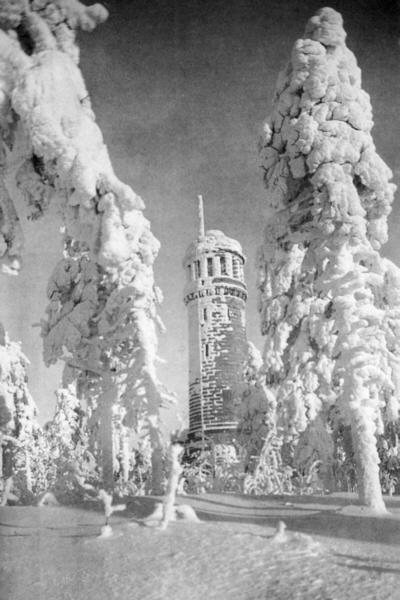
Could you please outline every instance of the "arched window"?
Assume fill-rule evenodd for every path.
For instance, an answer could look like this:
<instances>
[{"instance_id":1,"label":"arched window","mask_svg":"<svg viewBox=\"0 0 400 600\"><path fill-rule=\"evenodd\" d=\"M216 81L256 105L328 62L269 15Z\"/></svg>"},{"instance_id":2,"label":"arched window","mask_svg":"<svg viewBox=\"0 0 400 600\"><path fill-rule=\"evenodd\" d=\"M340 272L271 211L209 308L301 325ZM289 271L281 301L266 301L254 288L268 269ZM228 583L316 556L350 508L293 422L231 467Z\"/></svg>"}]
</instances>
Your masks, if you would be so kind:
<instances>
[{"instance_id":1,"label":"arched window","mask_svg":"<svg viewBox=\"0 0 400 600\"><path fill-rule=\"evenodd\" d=\"M237 279L240 279L240 267L239 260L237 257L233 257L233 277Z\"/></svg>"},{"instance_id":2,"label":"arched window","mask_svg":"<svg viewBox=\"0 0 400 600\"><path fill-rule=\"evenodd\" d=\"M226 260L225 256L221 256L220 260L221 268L221 275L227 275L227 271Z\"/></svg>"},{"instance_id":3,"label":"arched window","mask_svg":"<svg viewBox=\"0 0 400 600\"><path fill-rule=\"evenodd\" d=\"M226 416L233 416L234 410L232 392L232 390L228 388L222 390L223 410Z\"/></svg>"},{"instance_id":4,"label":"arched window","mask_svg":"<svg viewBox=\"0 0 400 600\"><path fill-rule=\"evenodd\" d=\"M213 258L211 257L207 257L207 274L209 277L213 276Z\"/></svg>"}]
</instances>

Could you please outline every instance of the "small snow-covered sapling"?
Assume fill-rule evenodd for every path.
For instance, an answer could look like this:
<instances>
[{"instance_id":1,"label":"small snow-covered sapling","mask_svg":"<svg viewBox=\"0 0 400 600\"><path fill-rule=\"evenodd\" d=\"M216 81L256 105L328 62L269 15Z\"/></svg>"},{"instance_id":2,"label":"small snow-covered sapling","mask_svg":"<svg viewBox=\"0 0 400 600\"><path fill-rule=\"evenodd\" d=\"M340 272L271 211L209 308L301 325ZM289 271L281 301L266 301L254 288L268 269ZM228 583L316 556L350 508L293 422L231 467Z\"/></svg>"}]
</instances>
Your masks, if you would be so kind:
<instances>
[{"instance_id":1,"label":"small snow-covered sapling","mask_svg":"<svg viewBox=\"0 0 400 600\"><path fill-rule=\"evenodd\" d=\"M108 537L112 535L112 529L109 523L109 519L113 513L118 511L122 511L126 509L126 504L121 504L113 505L112 502L113 499L111 494L108 494L105 490L101 489L98 494L99 499L102 501L104 509L105 518L105 522L101 529L100 537Z\"/></svg>"},{"instance_id":2,"label":"small snow-covered sapling","mask_svg":"<svg viewBox=\"0 0 400 600\"><path fill-rule=\"evenodd\" d=\"M175 518L175 500L180 477L183 469L180 463L180 457L183 451L183 447L177 443L172 443L170 447L169 457L170 463L170 469L166 492L163 502L162 520L160 526L163 530L167 528L169 522Z\"/></svg>"},{"instance_id":3,"label":"small snow-covered sapling","mask_svg":"<svg viewBox=\"0 0 400 600\"><path fill-rule=\"evenodd\" d=\"M174 521L177 519L192 522L200 522L195 512L191 506L183 504L178 506L174 504L179 487L179 481L183 470L180 461L180 457L183 451L183 447L178 443L172 442L169 451L169 455L170 469L166 492L162 502L157 503L152 514L147 517L144 521L147 526L158 527L162 530L166 529L170 521Z\"/></svg>"},{"instance_id":4,"label":"small snow-covered sapling","mask_svg":"<svg viewBox=\"0 0 400 600\"><path fill-rule=\"evenodd\" d=\"M298 552L314 555L320 552L321 548L320 543L316 541L309 535L298 532L287 531L287 526L283 521L279 521L275 532L271 539L274 544L284 545L286 549Z\"/></svg>"}]
</instances>

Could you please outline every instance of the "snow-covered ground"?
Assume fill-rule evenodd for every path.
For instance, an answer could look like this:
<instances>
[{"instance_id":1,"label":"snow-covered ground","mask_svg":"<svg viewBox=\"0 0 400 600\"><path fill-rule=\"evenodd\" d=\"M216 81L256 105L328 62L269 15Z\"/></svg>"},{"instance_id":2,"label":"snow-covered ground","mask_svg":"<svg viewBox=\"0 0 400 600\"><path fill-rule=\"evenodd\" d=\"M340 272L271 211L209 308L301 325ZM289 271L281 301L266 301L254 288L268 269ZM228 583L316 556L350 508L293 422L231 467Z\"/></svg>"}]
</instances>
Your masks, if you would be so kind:
<instances>
[{"instance_id":1,"label":"snow-covered ground","mask_svg":"<svg viewBox=\"0 0 400 600\"><path fill-rule=\"evenodd\" d=\"M209 494L203 496L179 498L179 502L192 504L202 523L172 522L165 531L145 526L141 520L152 512L156 498L128 498L127 510L110 517L114 535L109 538L98 538L104 519L100 504L75 507L0 507L0 600L114 600L212 600L292 600L296 599L319 600L397 600L400 596L400 560L397 547L400 543L400 498L386 499L390 514L385 517L373 517L349 506L356 502L355 497L342 494L323 497L304 497L267 498ZM276 535L279 519L287 524L287 531Z\"/></svg>"}]
</instances>

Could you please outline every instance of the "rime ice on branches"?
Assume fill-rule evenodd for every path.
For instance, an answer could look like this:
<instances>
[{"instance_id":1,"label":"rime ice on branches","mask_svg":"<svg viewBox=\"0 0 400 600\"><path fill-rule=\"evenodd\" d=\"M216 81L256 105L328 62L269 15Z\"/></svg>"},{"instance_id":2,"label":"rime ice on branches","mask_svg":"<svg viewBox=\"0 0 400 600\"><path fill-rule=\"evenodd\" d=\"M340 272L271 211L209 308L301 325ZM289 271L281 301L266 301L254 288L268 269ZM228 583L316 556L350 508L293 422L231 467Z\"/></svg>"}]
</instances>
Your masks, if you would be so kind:
<instances>
[{"instance_id":1,"label":"rime ice on branches","mask_svg":"<svg viewBox=\"0 0 400 600\"><path fill-rule=\"evenodd\" d=\"M277 388L277 400L287 432L295 436L309 428L318 414L326 421L333 406L338 419L351 425L358 472L358 489L362 501L377 510L384 510L379 484L376 434L382 431L383 420L397 418L399 390L399 329L400 271L395 265L380 256L379 251L387 239L387 218L390 212L395 186L390 182L391 171L377 154L371 135L373 122L369 96L361 87L361 73L353 53L347 48L340 14L329 8L323 8L307 23L304 38L295 42L290 63L278 79L273 111L265 125L265 135L261 148L269 213L263 246L260 251L259 302L263 332L266 337L264 357L270 383Z\"/></svg>"},{"instance_id":2,"label":"rime ice on branches","mask_svg":"<svg viewBox=\"0 0 400 600\"><path fill-rule=\"evenodd\" d=\"M28 388L26 370L29 362L22 352L19 343L10 341L8 336L0 323L0 498L5 489L5 481L11 477L19 479L20 492L31 494L34 490L34 485L32 472L37 470L36 462L38 450L36 441L37 435L40 429L36 419L37 409ZM40 479L40 474L36 472L36 479Z\"/></svg>"},{"instance_id":3,"label":"rime ice on branches","mask_svg":"<svg viewBox=\"0 0 400 600\"><path fill-rule=\"evenodd\" d=\"M65 385L78 378L82 389L89 396L92 412L98 416L105 486L113 484L112 432L112 405L121 404L126 422L133 426L144 414L155 452L160 452L159 413L161 394L154 367L157 348L156 326L158 321L156 306L160 296L153 281L153 263L159 247L142 212L144 204L131 188L116 177L100 130L96 123L88 94L78 65L79 55L75 40L75 29L91 30L107 17L107 12L101 5L85 6L76 0L21 0L12 3L0 2L0 114L1 145L0 150L0 179L2 188L0 198L0 256L5 270L17 272L22 248L22 238L19 221L22 215L35 220L40 217L52 203L57 205L64 224L64 258L58 263L49 282L47 315L42 324L45 363L50 364L60 359L66 362Z\"/></svg>"}]
</instances>

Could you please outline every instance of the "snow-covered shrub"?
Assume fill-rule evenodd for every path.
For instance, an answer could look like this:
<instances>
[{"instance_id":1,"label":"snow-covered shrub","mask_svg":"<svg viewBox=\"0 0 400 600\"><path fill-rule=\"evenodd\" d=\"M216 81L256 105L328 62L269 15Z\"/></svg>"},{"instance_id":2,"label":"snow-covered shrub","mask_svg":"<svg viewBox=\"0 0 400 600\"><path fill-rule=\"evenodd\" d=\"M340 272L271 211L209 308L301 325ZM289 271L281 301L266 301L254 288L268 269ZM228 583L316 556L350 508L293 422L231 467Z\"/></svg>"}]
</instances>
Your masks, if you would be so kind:
<instances>
[{"instance_id":1,"label":"snow-covered shrub","mask_svg":"<svg viewBox=\"0 0 400 600\"><path fill-rule=\"evenodd\" d=\"M244 454L235 440L218 441L208 438L204 442L190 444L183 458L183 493L199 494L209 492L241 492L243 488L244 466Z\"/></svg>"},{"instance_id":2,"label":"snow-covered shrub","mask_svg":"<svg viewBox=\"0 0 400 600\"><path fill-rule=\"evenodd\" d=\"M20 224L21 216L37 219L52 205L57 205L64 231L64 255L55 268L48 285L48 305L42 327L45 363L50 364L62 359L66 366L63 386L79 380L81 393L86 395L100 446L102 478L106 487L113 487L114 469L112 413L115 405L125 408L125 425L135 428L139 419L145 418L153 453L153 480L156 488L159 482L162 439L159 421L159 407L167 396L157 378L154 365L157 352L157 306L162 296L154 284L153 265L159 246L143 214L144 204L140 197L115 175L101 132L95 120L88 93L78 66L79 54L75 39L75 29L91 30L107 17L107 11L100 5L85 6L77 0L23 0L9 4L2 2L0 13L0 182L0 261L5 271L18 272L23 242ZM17 205L24 207L18 215Z\"/></svg>"},{"instance_id":3,"label":"snow-covered shrub","mask_svg":"<svg viewBox=\"0 0 400 600\"><path fill-rule=\"evenodd\" d=\"M19 344L11 341L0 323L0 479L4 481L12 476L13 481L13 490L21 500L25 500L33 495L44 483L44 471L42 466L43 450L41 430L36 419L37 409L28 387L26 369L28 365L28 360L22 352Z\"/></svg>"},{"instance_id":4,"label":"snow-covered shrub","mask_svg":"<svg viewBox=\"0 0 400 600\"><path fill-rule=\"evenodd\" d=\"M237 400L234 407L235 415L238 421L238 425L235 440L242 450L244 461L244 469L248 470L256 457L260 455L265 440L271 430L275 428L276 418L276 405L274 395L271 389L266 386L261 353L250 341L248 347L248 359L244 367L243 382L236 391Z\"/></svg>"},{"instance_id":5,"label":"snow-covered shrub","mask_svg":"<svg viewBox=\"0 0 400 600\"><path fill-rule=\"evenodd\" d=\"M215 444L213 451L214 473L213 471L212 492L243 492L244 464L244 452L234 441L229 443L223 443Z\"/></svg>"},{"instance_id":6,"label":"snow-covered shrub","mask_svg":"<svg viewBox=\"0 0 400 600\"><path fill-rule=\"evenodd\" d=\"M307 428L300 437L293 449L292 463L294 470L294 476L297 482L301 492L305 485L308 492L324 492L333 491L335 487L333 469L333 464L334 446L332 434L329 427L318 416Z\"/></svg>"},{"instance_id":7,"label":"snow-covered shrub","mask_svg":"<svg viewBox=\"0 0 400 600\"><path fill-rule=\"evenodd\" d=\"M351 427L339 423L333 431L333 440L334 446L332 467L334 479L335 487L337 491L357 492L356 469L351 431Z\"/></svg>"},{"instance_id":8,"label":"snow-covered shrub","mask_svg":"<svg viewBox=\"0 0 400 600\"><path fill-rule=\"evenodd\" d=\"M344 425L351 425L360 500L377 510L384 510L379 483L379 460L375 436L383 431L383 421L397 418L399 391L400 271L394 264L380 256L379 249L387 238L387 217L390 212L395 186L390 183L391 171L377 154L371 137L372 113L368 94L361 87L361 74L353 54L346 46L341 15L329 8L323 8L307 24L304 38L295 42L290 63L278 79L273 111L266 123L261 149L269 213L259 264L259 305L263 332L265 336L264 361L269 382L276 387L277 413L288 437L298 438L318 416L328 429L331 410L334 405Z\"/></svg>"},{"instance_id":9,"label":"snow-covered shrub","mask_svg":"<svg viewBox=\"0 0 400 600\"><path fill-rule=\"evenodd\" d=\"M291 469L284 466L281 457L282 435L277 428L276 401L273 386L266 386L266 377L261 354L254 344L248 342L248 359L244 368L243 383L237 390L238 401L235 407L235 413L238 420L238 427L235 438L238 459L236 467L236 479L240 480L242 492L254 494L281 493L289 490Z\"/></svg>"},{"instance_id":10,"label":"snow-covered shrub","mask_svg":"<svg viewBox=\"0 0 400 600\"><path fill-rule=\"evenodd\" d=\"M185 493L194 494L201 494L212 490L213 482L213 464L212 453L210 449L196 448L194 444L183 458L183 476L184 484L183 489Z\"/></svg>"},{"instance_id":11,"label":"snow-covered shrub","mask_svg":"<svg viewBox=\"0 0 400 600\"><path fill-rule=\"evenodd\" d=\"M378 437L378 450L380 461L380 479L383 492L391 495L396 494L400 494L400 447L399 443L400 427L400 420L393 423L388 423L385 427L384 433Z\"/></svg>"},{"instance_id":12,"label":"snow-covered shrub","mask_svg":"<svg viewBox=\"0 0 400 600\"><path fill-rule=\"evenodd\" d=\"M254 463L244 477L243 486L243 492L247 494L261 495L266 494L287 494L294 493L293 476L293 469L289 464L285 464L281 457L282 437L277 434L275 429L271 429L265 438L259 455L255 458Z\"/></svg>"},{"instance_id":13,"label":"snow-covered shrub","mask_svg":"<svg viewBox=\"0 0 400 600\"><path fill-rule=\"evenodd\" d=\"M153 490L152 481L152 450L150 440L145 428L143 431L140 423L134 434L129 440L123 439L124 443L129 442L124 448L123 457L120 451L117 455L119 465L115 468L115 474L116 482L115 491L122 495L136 495L141 496L149 493ZM162 485L164 482L164 457L165 451L163 447L162 462L163 471L162 480ZM122 466L125 462L125 468Z\"/></svg>"}]
</instances>

